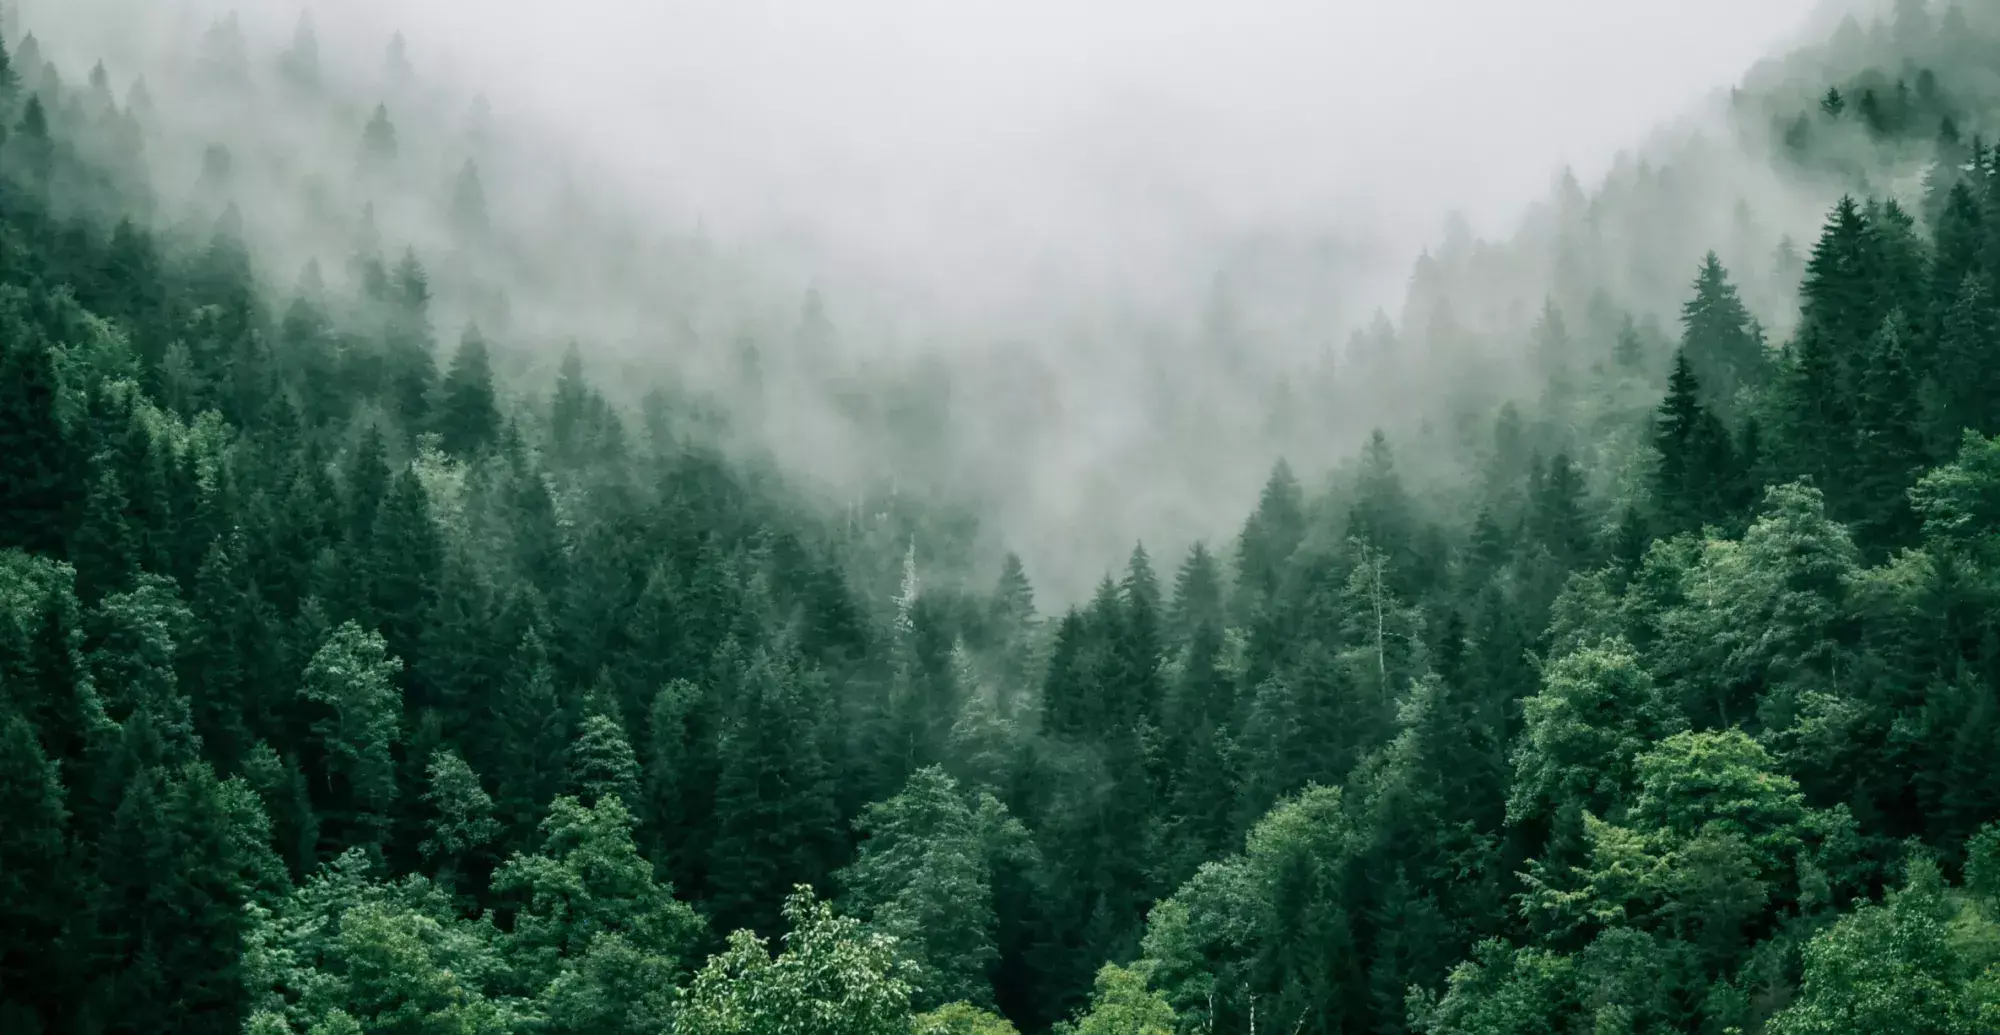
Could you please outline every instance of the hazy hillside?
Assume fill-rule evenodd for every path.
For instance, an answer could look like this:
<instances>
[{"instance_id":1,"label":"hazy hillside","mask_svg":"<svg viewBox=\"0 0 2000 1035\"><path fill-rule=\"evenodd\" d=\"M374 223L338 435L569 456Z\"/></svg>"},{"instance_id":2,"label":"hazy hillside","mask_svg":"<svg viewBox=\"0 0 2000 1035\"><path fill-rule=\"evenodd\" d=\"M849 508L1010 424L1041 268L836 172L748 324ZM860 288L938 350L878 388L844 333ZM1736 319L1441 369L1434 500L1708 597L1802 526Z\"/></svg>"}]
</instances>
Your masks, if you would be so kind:
<instances>
[{"instance_id":1,"label":"hazy hillside","mask_svg":"<svg viewBox=\"0 0 2000 1035\"><path fill-rule=\"evenodd\" d=\"M1903 2L1829 24L1587 185L1570 175L1498 241L1453 222L1417 262L1402 302L1370 317L1377 241L1287 226L1161 247L1158 275L1077 285L1007 316L876 276L813 269L824 242L737 238L563 150L564 128L504 107L370 18L105 0L33 0L0 18L0 1032L1082 1034L1240 1033L2000 1033L2000 362L2000 15L1986 5Z\"/></svg>"}]
</instances>

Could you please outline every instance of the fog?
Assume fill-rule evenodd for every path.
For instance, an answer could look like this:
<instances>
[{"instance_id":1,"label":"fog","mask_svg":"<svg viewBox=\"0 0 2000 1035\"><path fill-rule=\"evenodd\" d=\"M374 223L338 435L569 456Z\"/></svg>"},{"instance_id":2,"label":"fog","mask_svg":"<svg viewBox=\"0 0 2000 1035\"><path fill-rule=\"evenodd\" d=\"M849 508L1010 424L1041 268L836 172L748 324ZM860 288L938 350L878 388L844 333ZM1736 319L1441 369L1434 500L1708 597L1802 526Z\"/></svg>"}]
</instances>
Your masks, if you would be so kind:
<instances>
[{"instance_id":1,"label":"fog","mask_svg":"<svg viewBox=\"0 0 2000 1035\"><path fill-rule=\"evenodd\" d=\"M339 15L406 29L419 56L566 130L582 152L723 236L772 237L811 228L836 268L857 263L984 318L1034 300L1047 288L1144 290L1185 271L1186 248L1252 229L1331 233L1366 245L1379 277L1361 295L1385 303L1447 210L1465 210L1480 230L1498 231L1567 164L1590 183L1661 120L1682 114L1798 31L1813 0L1646 2L1642 0L1418 0L1367 4L1341 0L1099 0L1084 5L1043 0L850 0L840 3L584 0L558 5L518 0L358 0Z\"/></svg>"},{"instance_id":2,"label":"fog","mask_svg":"<svg viewBox=\"0 0 2000 1035\"><path fill-rule=\"evenodd\" d=\"M1637 315L1669 314L1702 249L1722 246L1771 316L1787 310L1781 276L1759 272L1781 236L1811 230L1827 197L1782 181L1724 125L1729 88L1754 65L1854 5L1799 0L1241 1L855 0L836 4L750 0L319 0L16 0L16 13L75 68L104 56L120 86L148 74L164 126L147 145L167 216L212 218L224 199L195 184L209 141L248 153L227 192L280 295L301 263L351 255L351 213L372 204L383 247L444 256L510 300L500 344L541 377L570 338L616 388L664 370L722 395L785 464L840 498L880 484L928 485L978 507L991 551L1014 546L1052 599L1075 598L1141 537L1161 553L1232 533L1278 455L1315 480L1379 424L1410 431L1442 369L1479 379L1410 289L1413 260L1431 250L1453 286L1454 320L1514 357L1550 283L1547 255L1588 222L1610 301ZM266 76L308 9L338 104L308 117L279 103L249 108L174 90L166 61L230 9L238 12L254 76ZM437 213L466 158L476 159L509 247L465 249ZM838 415L828 395L891 375L944 415L925 425ZM389 103L404 150L392 179L364 184L350 176L362 123L377 102ZM1349 340L1378 310L1401 318L1394 371L1356 361ZM476 291L440 278L441 338L484 311ZM420 87L384 81L383 50L399 31ZM1584 220L1567 200L1580 186L1624 198ZM745 341L765 358L756 385L735 374ZM466 116L476 95L488 102L497 143ZM1662 187L1650 163L1672 157L1683 177ZM824 325L800 309L809 288L823 301ZM1528 241L1503 255L1478 241Z\"/></svg>"}]
</instances>

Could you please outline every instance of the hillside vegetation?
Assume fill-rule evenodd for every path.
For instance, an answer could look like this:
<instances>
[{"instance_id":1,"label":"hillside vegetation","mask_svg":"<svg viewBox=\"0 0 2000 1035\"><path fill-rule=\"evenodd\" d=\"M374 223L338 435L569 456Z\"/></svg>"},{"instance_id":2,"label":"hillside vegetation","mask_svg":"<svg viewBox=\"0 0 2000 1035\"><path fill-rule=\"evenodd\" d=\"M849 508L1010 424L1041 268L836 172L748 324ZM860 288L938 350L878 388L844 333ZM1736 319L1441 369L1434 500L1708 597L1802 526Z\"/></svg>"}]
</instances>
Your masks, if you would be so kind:
<instances>
[{"instance_id":1,"label":"hillside vegetation","mask_svg":"<svg viewBox=\"0 0 2000 1035\"><path fill-rule=\"evenodd\" d=\"M1589 193L1570 179L1512 242L1447 241L1419 265L1401 321L1380 320L1314 376L1248 369L1282 442L1349 398L1393 398L1400 410L1331 473L1278 463L1237 536L1160 559L1133 547L1085 602L1044 615L1021 560L985 563L977 504L917 477L843 502L769 440L789 397L762 394L747 352L618 366L551 317L645 285L598 279L569 258L611 232L493 201L475 147L322 75L311 25L282 53L254 53L230 20L154 77L52 64L24 31L0 63L0 1032L349 1035L984 1035L1717 1033L2000 1034L2000 149L2000 16L1986 6L1912 4L1754 73L1732 100L1731 134L1683 137ZM953 463L947 374L836 378L853 443L903 443L911 469ZM316 111L353 143L333 157L207 142L164 102L198 96ZM1778 209L1825 196L1816 239L1792 240L1731 184L1759 183ZM389 45L383 90L426 96L399 38ZM399 186L416 152L450 182L427 202ZM1219 300L1201 332L1217 350L1244 344ZM1200 437L1194 401L1159 400L1177 436Z\"/></svg>"}]
</instances>

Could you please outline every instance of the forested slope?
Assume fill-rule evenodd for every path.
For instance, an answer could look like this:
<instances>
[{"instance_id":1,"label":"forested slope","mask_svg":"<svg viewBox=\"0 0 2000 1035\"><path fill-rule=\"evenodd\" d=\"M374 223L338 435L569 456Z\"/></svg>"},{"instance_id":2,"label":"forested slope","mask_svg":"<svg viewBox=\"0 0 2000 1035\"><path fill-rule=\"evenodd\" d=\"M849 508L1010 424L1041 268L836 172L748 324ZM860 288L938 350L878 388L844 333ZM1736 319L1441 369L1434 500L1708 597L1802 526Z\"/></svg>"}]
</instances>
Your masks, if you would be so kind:
<instances>
[{"instance_id":1,"label":"forested slope","mask_svg":"<svg viewBox=\"0 0 2000 1035\"><path fill-rule=\"evenodd\" d=\"M1981 6L1901 13L1753 76L1736 100L1741 151L1622 171L1592 197L1575 185L1512 243L1449 243L1421 266L1402 327L1379 323L1329 375L1340 396L1395 390L1414 426L1372 436L1331 480L1279 464L1236 538L1158 562L1137 547L1084 605L1043 616L1023 566L969 571L967 518L943 503L889 493L843 509L718 432L725 403L665 374L638 406L595 385L582 343L549 380L468 248L397 248L393 223L354 226L351 252L277 270L254 206L231 204L233 151L151 135L148 88L113 94L111 69L59 69L19 39L0 90L0 1029L9 1032L581 1033L1190 1032L2000 1032L2000 250L1998 20ZM1753 291L1699 241L1667 268L1639 230L1727 225L1739 212L1674 221L1715 194L1688 186L1755 158L1770 181L1833 197L1816 240L1758 257ZM241 55L221 24L193 74L252 68L232 89L302 81L309 31L282 55ZM386 105L355 119L361 169L399 154ZM197 198L158 189L159 152L199 156ZM461 233L482 233L477 181L436 199ZM1680 300L1677 327L1645 319L1661 296Z\"/></svg>"}]
</instances>

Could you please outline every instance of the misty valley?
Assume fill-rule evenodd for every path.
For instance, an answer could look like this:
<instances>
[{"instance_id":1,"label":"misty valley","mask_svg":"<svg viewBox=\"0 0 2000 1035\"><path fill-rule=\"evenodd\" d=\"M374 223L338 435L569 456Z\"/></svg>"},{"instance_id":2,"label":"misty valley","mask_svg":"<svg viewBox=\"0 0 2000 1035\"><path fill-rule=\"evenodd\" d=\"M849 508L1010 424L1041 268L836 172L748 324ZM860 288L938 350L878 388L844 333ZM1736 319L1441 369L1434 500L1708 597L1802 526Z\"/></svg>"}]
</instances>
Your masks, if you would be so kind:
<instances>
[{"instance_id":1,"label":"misty valley","mask_svg":"<svg viewBox=\"0 0 2000 1035\"><path fill-rule=\"evenodd\" d=\"M707 223L665 175L628 182L560 134L565 121L625 140L649 131L552 100L553 121L519 100L558 89L525 74L489 94L427 38L345 6L158 0L0 0L0 1034L20 1035L2000 1035L2000 142L2000 5L1984 0L1833 0L1805 37L1590 177L1564 172L1500 234L1451 220L1377 307L1355 286L1380 259L1355 240L1282 225L1158 247L1128 282L912 252L944 287L898 286L805 240Z\"/></svg>"}]
</instances>

